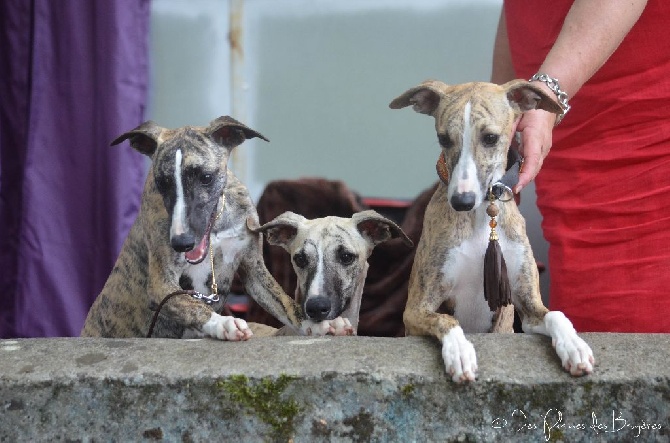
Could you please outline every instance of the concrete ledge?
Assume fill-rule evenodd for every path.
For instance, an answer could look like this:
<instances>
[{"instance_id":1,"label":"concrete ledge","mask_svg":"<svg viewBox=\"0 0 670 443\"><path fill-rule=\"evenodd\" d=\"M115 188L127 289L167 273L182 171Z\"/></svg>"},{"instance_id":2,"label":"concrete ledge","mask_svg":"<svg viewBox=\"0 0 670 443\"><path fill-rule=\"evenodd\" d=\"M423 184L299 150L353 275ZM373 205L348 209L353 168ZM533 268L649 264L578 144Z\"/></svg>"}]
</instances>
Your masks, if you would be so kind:
<instances>
[{"instance_id":1,"label":"concrete ledge","mask_svg":"<svg viewBox=\"0 0 670 443\"><path fill-rule=\"evenodd\" d=\"M478 382L457 386L445 376L438 342L427 338L329 337L325 338L283 337L256 339L242 344L209 340L117 339L46 339L0 340L0 441L244 441L346 442L449 441L670 441L670 334L583 334L597 357L596 373L576 380L563 372L548 338L521 334L469 335L477 350L480 369Z\"/></svg>"}]
</instances>

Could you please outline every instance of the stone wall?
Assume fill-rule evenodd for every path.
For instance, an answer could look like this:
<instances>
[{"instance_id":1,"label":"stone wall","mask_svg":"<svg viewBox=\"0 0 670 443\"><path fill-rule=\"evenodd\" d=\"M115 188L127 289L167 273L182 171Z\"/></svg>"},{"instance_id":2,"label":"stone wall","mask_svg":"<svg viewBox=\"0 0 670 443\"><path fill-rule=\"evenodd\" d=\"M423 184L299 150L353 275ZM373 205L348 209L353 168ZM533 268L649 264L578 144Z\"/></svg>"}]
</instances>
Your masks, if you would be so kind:
<instances>
[{"instance_id":1,"label":"stone wall","mask_svg":"<svg viewBox=\"0 0 670 443\"><path fill-rule=\"evenodd\" d=\"M478 334L468 336L477 349L480 372L476 383L454 385L445 374L438 342L428 338L310 337L277 337L234 343L207 340L117 339L40 339L0 340L0 442L40 441L201 441L250 442L281 441L310 442L545 441L670 441L670 334L583 334L598 359L594 375L574 379L562 370L548 338L521 334Z\"/></svg>"}]
</instances>

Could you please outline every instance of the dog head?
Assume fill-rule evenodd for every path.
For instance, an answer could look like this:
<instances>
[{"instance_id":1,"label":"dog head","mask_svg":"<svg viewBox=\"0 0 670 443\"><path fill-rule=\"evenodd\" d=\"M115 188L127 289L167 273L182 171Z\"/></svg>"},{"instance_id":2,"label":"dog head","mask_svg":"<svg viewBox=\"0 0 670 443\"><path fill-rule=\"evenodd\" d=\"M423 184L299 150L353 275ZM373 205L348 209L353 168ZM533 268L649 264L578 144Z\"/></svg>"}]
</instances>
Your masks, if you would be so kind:
<instances>
[{"instance_id":1,"label":"dog head","mask_svg":"<svg viewBox=\"0 0 670 443\"><path fill-rule=\"evenodd\" d=\"M310 220L292 212L286 212L254 231L266 233L268 243L283 247L291 256L292 264L297 276L296 300L310 320L317 322L333 319L341 315L354 303L355 309L353 315L357 318L364 283L368 267L367 260L376 245L392 238L400 237L406 245L412 246L412 242L394 222L383 217L374 211L370 210L354 214L351 218L329 217Z\"/></svg>"},{"instance_id":2,"label":"dog head","mask_svg":"<svg viewBox=\"0 0 670 443\"><path fill-rule=\"evenodd\" d=\"M224 115L214 120L206 127L195 127L187 126L176 129L165 129L149 121L115 139L111 145L116 145L127 139L133 148L153 159L150 174L153 178L156 190L161 196L171 222L170 233L170 244L175 251L185 253L186 260L193 264L201 262L206 256L209 246L209 235L217 213L223 209L221 199L227 180L227 164L232 149L247 139L256 137L269 141L262 135L230 117Z\"/></svg>"},{"instance_id":3,"label":"dog head","mask_svg":"<svg viewBox=\"0 0 670 443\"><path fill-rule=\"evenodd\" d=\"M479 206L486 198L489 187L503 176L516 122L524 112L534 109L540 109L559 114L563 111L540 87L523 80L515 80L502 85L480 82L450 86L438 81L427 81L405 92L390 103L390 108L399 109L412 105L416 112L434 116L438 141L442 150L448 175L447 196L451 206L458 211L468 211Z\"/></svg>"}]
</instances>

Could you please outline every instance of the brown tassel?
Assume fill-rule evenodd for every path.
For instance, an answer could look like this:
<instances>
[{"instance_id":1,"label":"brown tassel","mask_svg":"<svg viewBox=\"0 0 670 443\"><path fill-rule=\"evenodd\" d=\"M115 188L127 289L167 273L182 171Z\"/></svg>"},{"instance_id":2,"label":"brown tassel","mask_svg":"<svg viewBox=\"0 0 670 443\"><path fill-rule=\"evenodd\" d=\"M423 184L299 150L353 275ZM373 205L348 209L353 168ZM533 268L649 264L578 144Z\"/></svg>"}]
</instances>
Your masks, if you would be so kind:
<instances>
[{"instance_id":1,"label":"brown tassel","mask_svg":"<svg viewBox=\"0 0 670 443\"><path fill-rule=\"evenodd\" d=\"M499 212L497 207L494 202L493 194L489 193L490 204L487 208L487 213L491 218L489 225L491 229L488 246L485 254L484 263L484 295L488 303L490 309L493 313L500 307L506 306L511 303L511 291L508 278L506 265L498 240L498 236L496 230L497 223L495 219Z\"/></svg>"}]
</instances>

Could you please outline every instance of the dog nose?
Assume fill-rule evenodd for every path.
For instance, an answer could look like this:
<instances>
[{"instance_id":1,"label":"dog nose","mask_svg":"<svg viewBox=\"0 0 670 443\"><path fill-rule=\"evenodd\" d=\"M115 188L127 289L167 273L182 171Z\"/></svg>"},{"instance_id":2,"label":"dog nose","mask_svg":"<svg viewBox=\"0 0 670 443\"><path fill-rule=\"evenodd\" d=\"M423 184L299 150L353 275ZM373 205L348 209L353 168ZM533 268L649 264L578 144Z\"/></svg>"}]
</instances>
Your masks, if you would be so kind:
<instances>
[{"instance_id":1,"label":"dog nose","mask_svg":"<svg viewBox=\"0 0 670 443\"><path fill-rule=\"evenodd\" d=\"M452 207L457 211L469 211L475 206L476 196L474 192L463 192L465 193L454 194L450 201Z\"/></svg>"},{"instance_id":2,"label":"dog nose","mask_svg":"<svg viewBox=\"0 0 670 443\"><path fill-rule=\"evenodd\" d=\"M174 250L178 252L186 252L192 250L195 245L195 240L194 236L190 234L184 233L171 238L171 245Z\"/></svg>"},{"instance_id":3,"label":"dog nose","mask_svg":"<svg viewBox=\"0 0 670 443\"><path fill-rule=\"evenodd\" d=\"M330 311L331 307L330 301L327 297L321 296L316 296L318 297L313 297L307 300L305 308L307 316L314 321L321 321L325 319L328 315Z\"/></svg>"}]
</instances>

